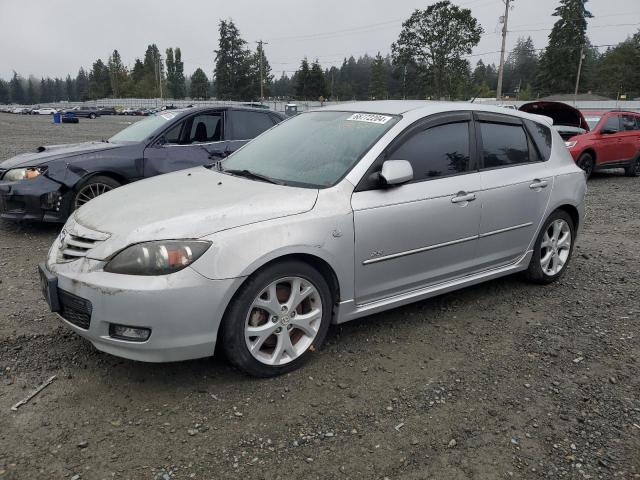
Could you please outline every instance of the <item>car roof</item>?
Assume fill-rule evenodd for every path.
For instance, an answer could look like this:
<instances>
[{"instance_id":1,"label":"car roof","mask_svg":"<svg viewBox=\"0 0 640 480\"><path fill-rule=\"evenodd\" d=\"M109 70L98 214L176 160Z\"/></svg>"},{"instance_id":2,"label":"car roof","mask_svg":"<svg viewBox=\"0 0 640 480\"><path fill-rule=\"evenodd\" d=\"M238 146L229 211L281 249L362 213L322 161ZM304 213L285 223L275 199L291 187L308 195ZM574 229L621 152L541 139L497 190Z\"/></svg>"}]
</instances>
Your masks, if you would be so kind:
<instances>
[{"instance_id":1,"label":"car roof","mask_svg":"<svg viewBox=\"0 0 640 480\"><path fill-rule=\"evenodd\" d=\"M469 102L456 102L434 101L426 100L422 101L416 100L384 100L382 101L369 101L344 103L318 108L313 111L341 111L384 114L391 115L400 115L411 113L415 116L424 116L453 111L478 111L495 113L503 115L509 115L534 120L540 122L548 123L548 119L540 115L537 115L493 105L486 105Z\"/></svg>"},{"instance_id":2,"label":"car roof","mask_svg":"<svg viewBox=\"0 0 640 480\"><path fill-rule=\"evenodd\" d=\"M209 106L198 106L175 109L162 110L157 113L163 113L170 112L182 116L186 114L195 113L203 111L220 110L241 110L264 113L270 113L282 116L284 115L281 113L270 109L256 108L240 105L211 105Z\"/></svg>"}]
</instances>

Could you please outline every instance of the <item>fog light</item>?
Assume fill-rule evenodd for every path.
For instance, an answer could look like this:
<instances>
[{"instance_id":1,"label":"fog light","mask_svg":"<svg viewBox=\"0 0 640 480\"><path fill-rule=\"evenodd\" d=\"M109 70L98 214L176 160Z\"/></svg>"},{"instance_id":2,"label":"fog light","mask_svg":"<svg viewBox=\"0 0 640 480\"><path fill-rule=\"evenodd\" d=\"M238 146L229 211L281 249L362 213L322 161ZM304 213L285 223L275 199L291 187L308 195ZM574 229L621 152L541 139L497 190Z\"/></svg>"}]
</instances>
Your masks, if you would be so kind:
<instances>
[{"instance_id":1,"label":"fog light","mask_svg":"<svg viewBox=\"0 0 640 480\"><path fill-rule=\"evenodd\" d=\"M141 328L133 327L122 325L114 324L110 324L109 329L109 333L110 337L123 340L141 342L146 341L150 336L151 330L147 328Z\"/></svg>"}]
</instances>

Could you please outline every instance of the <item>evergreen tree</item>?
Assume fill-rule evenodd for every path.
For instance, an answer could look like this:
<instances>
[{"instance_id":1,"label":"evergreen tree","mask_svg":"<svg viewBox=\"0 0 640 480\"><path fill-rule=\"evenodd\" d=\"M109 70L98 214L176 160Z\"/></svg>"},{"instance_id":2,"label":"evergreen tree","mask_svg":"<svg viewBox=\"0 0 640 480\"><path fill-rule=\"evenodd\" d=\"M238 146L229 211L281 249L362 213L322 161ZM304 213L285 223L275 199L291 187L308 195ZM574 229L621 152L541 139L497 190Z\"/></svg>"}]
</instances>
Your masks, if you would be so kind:
<instances>
[{"instance_id":1,"label":"evergreen tree","mask_svg":"<svg viewBox=\"0 0 640 480\"><path fill-rule=\"evenodd\" d=\"M586 35L587 25L587 19L594 16L587 10L585 5L588 0L560 0L560 4L552 15L560 18L555 23L549 37L548 45L541 56L537 82L540 89L545 93L563 93L572 92L574 89L578 66L580 58L581 48L588 46L588 40Z\"/></svg>"},{"instance_id":2,"label":"evergreen tree","mask_svg":"<svg viewBox=\"0 0 640 480\"><path fill-rule=\"evenodd\" d=\"M534 83L537 73L539 60L531 37L524 38L519 37L514 48L509 54L505 66L505 79L503 92L514 92L517 90L521 90Z\"/></svg>"},{"instance_id":3,"label":"evergreen tree","mask_svg":"<svg viewBox=\"0 0 640 480\"><path fill-rule=\"evenodd\" d=\"M175 64L173 52L173 48L167 48L165 52L166 54L166 74L167 82L168 98L176 98L175 93Z\"/></svg>"},{"instance_id":4,"label":"evergreen tree","mask_svg":"<svg viewBox=\"0 0 640 480\"><path fill-rule=\"evenodd\" d=\"M300 67L296 73L295 94L296 98L301 99L307 99L309 91L309 86L308 86L310 74L310 70L307 58L305 57L302 61Z\"/></svg>"},{"instance_id":5,"label":"evergreen tree","mask_svg":"<svg viewBox=\"0 0 640 480\"><path fill-rule=\"evenodd\" d=\"M89 98L94 99L106 98L112 94L111 86L111 82L109 68L105 65L101 59L97 59L93 64L91 72L89 74Z\"/></svg>"},{"instance_id":6,"label":"evergreen tree","mask_svg":"<svg viewBox=\"0 0 640 480\"><path fill-rule=\"evenodd\" d=\"M598 72L595 80L597 89L599 93L612 97L617 97L618 93L626 94L628 98L634 98L640 96L640 29L639 31L616 46L607 50L601 57L597 70Z\"/></svg>"},{"instance_id":7,"label":"evergreen tree","mask_svg":"<svg viewBox=\"0 0 640 480\"><path fill-rule=\"evenodd\" d=\"M273 81L273 76L271 73L271 68L262 46L259 43L256 51L252 56L251 54L249 69L249 90L245 95L245 99L260 99L261 57L262 55L262 68L263 90L263 94L265 98L270 96L271 88Z\"/></svg>"},{"instance_id":8,"label":"evergreen tree","mask_svg":"<svg viewBox=\"0 0 640 480\"><path fill-rule=\"evenodd\" d=\"M292 98L295 94L292 79L287 76L285 72L282 72L281 76L273 82L273 85L271 91L272 95L277 98Z\"/></svg>"},{"instance_id":9,"label":"evergreen tree","mask_svg":"<svg viewBox=\"0 0 640 480\"><path fill-rule=\"evenodd\" d=\"M10 92L10 96L13 103L21 104L25 104L25 96L23 87L22 80L14 70L13 76L9 83Z\"/></svg>"},{"instance_id":10,"label":"evergreen tree","mask_svg":"<svg viewBox=\"0 0 640 480\"><path fill-rule=\"evenodd\" d=\"M53 102L57 101L56 98L56 88L55 81L49 77L47 77L46 80L46 84L47 98L48 98L47 102Z\"/></svg>"},{"instance_id":11,"label":"evergreen tree","mask_svg":"<svg viewBox=\"0 0 640 480\"><path fill-rule=\"evenodd\" d=\"M375 100L380 100L388 98L387 81L387 74L385 61L379 51L371 66L371 78L369 90L369 96Z\"/></svg>"},{"instance_id":12,"label":"evergreen tree","mask_svg":"<svg viewBox=\"0 0 640 480\"><path fill-rule=\"evenodd\" d=\"M251 81L249 77L249 71L252 63L250 57L250 53L246 46L246 41L240 37L240 33L232 20L221 20L219 24L219 47L215 52L216 56L215 63L215 70L214 74L216 87L216 94L219 99L232 100L241 100L243 95L250 89Z\"/></svg>"},{"instance_id":13,"label":"evergreen tree","mask_svg":"<svg viewBox=\"0 0 640 480\"><path fill-rule=\"evenodd\" d=\"M75 83L71 77L70 75L67 75L65 82L65 89L66 97L68 101L74 101L77 99L76 94Z\"/></svg>"},{"instance_id":14,"label":"evergreen tree","mask_svg":"<svg viewBox=\"0 0 640 480\"><path fill-rule=\"evenodd\" d=\"M209 84L208 79L204 71L198 67L191 77L190 86L190 97L194 99L209 99Z\"/></svg>"},{"instance_id":15,"label":"evergreen tree","mask_svg":"<svg viewBox=\"0 0 640 480\"><path fill-rule=\"evenodd\" d=\"M124 96L128 85L128 73L126 68L122 62L122 60L118 50L114 50L108 60L108 66L110 85L111 90L115 98L120 98Z\"/></svg>"},{"instance_id":16,"label":"evergreen tree","mask_svg":"<svg viewBox=\"0 0 640 480\"><path fill-rule=\"evenodd\" d=\"M186 89L184 73L184 64L181 58L181 49L178 47L175 48L174 67L174 98L181 99L186 96Z\"/></svg>"},{"instance_id":17,"label":"evergreen tree","mask_svg":"<svg viewBox=\"0 0 640 480\"><path fill-rule=\"evenodd\" d=\"M307 91L310 98L317 101L321 97L326 97L327 93L326 82L324 72L317 58L313 63L310 70L307 83Z\"/></svg>"},{"instance_id":18,"label":"evergreen tree","mask_svg":"<svg viewBox=\"0 0 640 480\"><path fill-rule=\"evenodd\" d=\"M76 79L76 99L80 101L86 101L89 97L89 81L88 76L84 69L81 67L78 72ZM44 79L41 83L41 95L43 95L42 90L42 84L44 81Z\"/></svg>"},{"instance_id":19,"label":"evergreen tree","mask_svg":"<svg viewBox=\"0 0 640 480\"><path fill-rule=\"evenodd\" d=\"M11 101L9 85L6 81L0 79L0 104L9 104Z\"/></svg>"},{"instance_id":20,"label":"evergreen tree","mask_svg":"<svg viewBox=\"0 0 640 480\"><path fill-rule=\"evenodd\" d=\"M38 103L39 99L38 92L35 83L35 79L29 77L27 84L27 88L25 102L32 105Z\"/></svg>"},{"instance_id":21,"label":"evergreen tree","mask_svg":"<svg viewBox=\"0 0 640 480\"><path fill-rule=\"evenodd\" d=\"M160 97L161 85L164 86L164 68L159 50L156 44L148 45L142 64L143 66L143 75L141 80L137 85L137 90L140 95L145 98L155 98Z\"/></svg>"}]
</instances>

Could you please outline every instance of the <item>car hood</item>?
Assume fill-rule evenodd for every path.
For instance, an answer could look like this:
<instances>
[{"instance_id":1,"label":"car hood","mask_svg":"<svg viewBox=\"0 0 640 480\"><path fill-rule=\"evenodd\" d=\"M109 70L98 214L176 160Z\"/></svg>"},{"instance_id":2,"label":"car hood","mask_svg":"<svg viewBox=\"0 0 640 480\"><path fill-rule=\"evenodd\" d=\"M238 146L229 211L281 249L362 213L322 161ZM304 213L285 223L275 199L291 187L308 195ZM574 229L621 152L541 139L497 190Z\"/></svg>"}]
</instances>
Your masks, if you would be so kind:
<instances>
[{"instance_id":1,"label":"car hood","mask_svg":"<svg viewBox=\"0 0 640 480\"><path fill-rule=\"evenodd\" d=\"M554 126L561 126L577 127L589 131L589 126L581 112L577 109L561 102L549 101L537 101L527 103L520 106L519 110L529 113L547 116L553 119Z\"/></svg>"},{"instance_id":2,"label":"car hood","mask_svg":"<svg viewBox=\"0 0 640 480\"><path fill-rule=\"evenodd\" d=\"M0 163L0 168L7 169L22 167L33 167L41 165L51 160L83 154L119 148L121 146L112 143L100 142L84 142L86 143L45 146L37 147L34 151L23 153L6 160Z\"/></svg>"},{"instance_id":3,"label":"car hood","mask_svg":"<svg viewBox=\"0 0 640 480\"><path fill-rule=\"evenodd\" d=\"M313 209L319 190L278 185L229 175L213 171L203 167L162 175L121 187L96 198L84 205L73 214L68 230L73 233L73 222L79 224L78 232L86 229L108 235L109 239L90 251L89 258L104 260L128 245L152 240L198 238L224 230L267 220L303 213Z\"/></svg>"}]
</instances>

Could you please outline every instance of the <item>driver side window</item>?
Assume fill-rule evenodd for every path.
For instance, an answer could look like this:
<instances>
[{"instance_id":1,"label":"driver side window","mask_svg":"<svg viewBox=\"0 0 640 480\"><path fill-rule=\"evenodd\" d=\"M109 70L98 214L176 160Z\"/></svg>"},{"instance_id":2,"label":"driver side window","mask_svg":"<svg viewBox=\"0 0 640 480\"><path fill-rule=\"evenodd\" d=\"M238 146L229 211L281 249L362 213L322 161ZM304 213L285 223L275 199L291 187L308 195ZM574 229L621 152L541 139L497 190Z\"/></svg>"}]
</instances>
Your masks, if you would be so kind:
<instances>
[{"instance_id":1,"label":"driver side window","mask_svg":"<svg viewBox=\"0 0 640 480\"><path fill-rule=\"evenodd\" d=\"M610 115L612 116L608 117L605 123L602 128L602 130L607 130L613 132L619 132L620 130L620 125L619 116L615 115Z\"/></svg>"}]
</instances>

